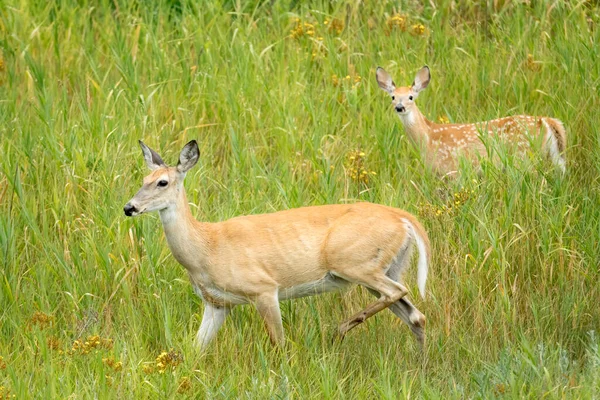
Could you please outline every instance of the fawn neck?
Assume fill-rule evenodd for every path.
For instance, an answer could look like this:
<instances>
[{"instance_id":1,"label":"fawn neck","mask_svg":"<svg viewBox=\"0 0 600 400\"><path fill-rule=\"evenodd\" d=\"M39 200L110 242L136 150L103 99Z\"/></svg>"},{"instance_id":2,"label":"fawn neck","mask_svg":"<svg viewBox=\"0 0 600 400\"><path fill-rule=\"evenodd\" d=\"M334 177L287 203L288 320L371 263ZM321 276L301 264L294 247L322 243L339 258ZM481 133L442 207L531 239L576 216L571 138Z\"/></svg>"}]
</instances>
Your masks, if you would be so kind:
<instances>
[{"instance_id":1,"label":"fawn neck","mask_svg":"<svg viewBox=\"0 0 600 400\"><path fill-rule=\"evenodd\" d=\"M426 148L428 147L430 139L430 123L415 106L409 113L403 114L399 114L399 116L402 121L408 136L417 144Z\"/></svg>"},{"instance_id":2,"label":"fawn neck","mask_svg":"<svg viewBox=\"0 0 600 400\"><path fill-rule=\"evenodd\" d=\"M177 199L175 203L164 209L159 212L165 234L170 250L177 261L189 270L195 266L204 264L207 258L208 250L206 230L206 225L196 220L191 213L184 187L182 185Z\"/></svg>"}]
</instances>

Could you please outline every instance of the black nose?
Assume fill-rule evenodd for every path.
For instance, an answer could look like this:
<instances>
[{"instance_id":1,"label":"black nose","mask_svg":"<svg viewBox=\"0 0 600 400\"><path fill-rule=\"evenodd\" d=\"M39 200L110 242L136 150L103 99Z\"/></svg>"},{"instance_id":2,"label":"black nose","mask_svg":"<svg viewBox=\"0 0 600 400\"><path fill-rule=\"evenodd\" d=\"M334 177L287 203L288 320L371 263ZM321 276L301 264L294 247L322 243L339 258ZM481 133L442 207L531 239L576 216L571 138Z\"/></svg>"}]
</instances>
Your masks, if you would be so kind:
<instances>
[{"instance_id":1,"label":"black nose","mask_svg":"<svg viewBox=\"0 0 600 400\"><path fill-rule=\"evenodd\" d=\"M399 112L405 112L405 107L399 104L396 107L396 111Z\"/></svg>"},{"instance_id":2,"label":"black nose","mask_svg":"<svg viewBox=\"0 0 600 400\"><path fill-rule=\"evenodd\" d=\"M128 203L124 207L124 212L126 216L132 216L133 214L136 210L135 206L132 205Z\"/></svg>"}]
</instances>

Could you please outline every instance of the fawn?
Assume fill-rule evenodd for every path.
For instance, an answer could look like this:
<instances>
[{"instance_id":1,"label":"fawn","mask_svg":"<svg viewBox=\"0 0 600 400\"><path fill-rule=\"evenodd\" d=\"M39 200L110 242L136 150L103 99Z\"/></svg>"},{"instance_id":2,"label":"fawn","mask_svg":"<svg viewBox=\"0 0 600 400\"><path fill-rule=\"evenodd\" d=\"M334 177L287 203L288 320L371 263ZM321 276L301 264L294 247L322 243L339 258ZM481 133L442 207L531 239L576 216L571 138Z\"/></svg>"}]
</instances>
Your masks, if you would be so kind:
<instances>
[{"instance_id":1,"label":"fawn","mask_svg":"<svg viewBox=\"0 0 600 400\"><path fill-rule=\"evenodd\" d=\"M401 120L407 134L425 153L425 162L440 174L450 174L456 172L458 165L458 160L461 155L474 163L478 163L478 157L488 155L488 139L498 139L521 153L528 148L532 140L541 139L542 148L556 167L565 173L565 162L564 153L566 145L566 133L561 121L554 118L523 115L506 117L487 121L465 124L438 124L427 120L419 110L415 102L420 92L428 87L431 77L429 68L425 65L417 72L411 87L397 87L388 73L381 67L377 67L376 76L379 87L390 94L395 111Z\"/></svg>"},{"instance_id":2,"label":"fawn","mask_svg":"<svg viewBox=\"0 0 600 400\"><path fill-rule=\"evenodd\" d=\"M177 167L168 167L159 155L140 141L145 161L152 172L144 178L142 187L124 207L125 216L134 216L158 210L170 250L177 261L185 267L195 291L203 300L205 306L201 325L196 337L196 344L201 348L205 347L214 337L232 308L237 305L249 303L254 305L265 322L272 344L282 344L284 337L279 301L343 289L353 283L364 286L377 297L376 301L341 324L338 333L340 337L371 316L387 307L411 328L419 343L423 344L425 316L406 299L407 290L399 281L410 261L413 246L418 249L418 288L424 298L430 253L429 240L421 224L410 214L400 209L369 203L305 207L261 215L242 216L216 223L199 222L192 216L183 184L186 174L199 160L199 150L196 141L190 142L182 149Z\"/></svg>"}]
</instances>

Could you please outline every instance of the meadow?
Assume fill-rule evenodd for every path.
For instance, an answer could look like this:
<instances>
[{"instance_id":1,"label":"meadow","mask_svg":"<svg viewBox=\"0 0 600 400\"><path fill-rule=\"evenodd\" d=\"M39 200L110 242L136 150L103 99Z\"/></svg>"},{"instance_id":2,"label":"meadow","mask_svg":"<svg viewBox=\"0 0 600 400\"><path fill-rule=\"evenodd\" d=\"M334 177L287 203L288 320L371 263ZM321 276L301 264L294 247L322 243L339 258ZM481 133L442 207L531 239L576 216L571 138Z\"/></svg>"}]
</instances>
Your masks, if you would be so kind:
<instances>
[{"instance_id":1,"label":"meadow","mask_svg":"<svg viewBox=\"0 0 600 400\"><path fill-rule=\"evenodd\" d=\"M387 398L600 398L600 26L600 6L597 2L525 1L313 1L63 0L59 1L7 0L0 3L0 398ZM425 301L418 296L413 265L406 280L416 307L428 317L426 347L422 353L408 328L385 310L348 334L343 342L331 342L339 322L373 299L362 289L281 303L287 342L283 351L273 351L259 316L250 305L236 308L205 355L195 352L192 343L202 316L202 302L194 294L185 271L171 256L157 215L126 219L121 208L137 191L147 171L137 142L139 138L159 152L167 163L175 163L181 147L191 139L199 140L200 165L189 172L185 183L194 215L202 221L218 221L242 214L261 213L309 205L370 201L403 208L419 217L429 233L433 254ZM499 163L484 163L479 172L465 166L457 180L441 179L426 167L374 79L378 64L406 86L424 63L432 69L432 82L417 100L423 114L435 121L471 122L517 114L548 115L563 120L568 133L567 174L562 177L533 152L525 164L507 156Z\"/></svg>"}]
</instances>

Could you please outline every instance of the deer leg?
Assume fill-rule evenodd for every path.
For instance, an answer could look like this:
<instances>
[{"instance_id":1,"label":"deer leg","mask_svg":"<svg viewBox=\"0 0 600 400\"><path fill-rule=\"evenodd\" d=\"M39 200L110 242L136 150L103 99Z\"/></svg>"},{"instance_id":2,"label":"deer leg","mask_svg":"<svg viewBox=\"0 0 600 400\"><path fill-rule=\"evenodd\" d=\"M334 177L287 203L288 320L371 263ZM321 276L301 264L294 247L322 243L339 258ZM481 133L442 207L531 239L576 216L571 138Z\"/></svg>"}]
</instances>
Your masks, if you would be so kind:
<instances>
[{"instance_id":1,"label":"deer leg","mask_svg":"<svg viewBox=\"0 0 600 400\"><path fill-rule=\"evenodd\" d=\"M406 295L408 291L404 286L388 277L384 275L367 283L358 282L369 288L374 290L380 294L378 300L371 304L361 311L355 314L340 324L338 332L340 339L344 337L347 332L360 324L378 312L388 307L396 302Z\"/></svg>"},{"instance_id":2,"label":"deer leg","mask_svg":"<svg viewBox=\"0 0 600 400\"><path fill-rule=\"evenodd\" d=\"M391 312L392 312L405 323L407 324L416 338L419 344L423 347L425 342L424 329L426 321L426 318L405 296L388 307ZM369 292L378 297L379 293L369 288Z\"/></svg>"},{"instance_id":3,"label":"deer leg","mask_svg":"<svg viewBox=\"0 0 600 400\"><path fill-rule=\"evenodd\" d=\"M258 297L255 302L257 310L263 319L265 323L271 342L274 345L281 346L284 341L284 333L281 316L277 292L276 294L263 295Z\"/></svg>"},{"instance_id":4,"label":"deer leg","mask_svg":"<svg viewBox=\"0 0 600 400\"><path fill-rule=\"evenodd\" d=\"M218 307L206 302L204 304L204 312L200 328L196 336L196 347L200 349L204 349L214 337L224 322L231 309L227 307Z\"/></svg>"}]
</instances>

